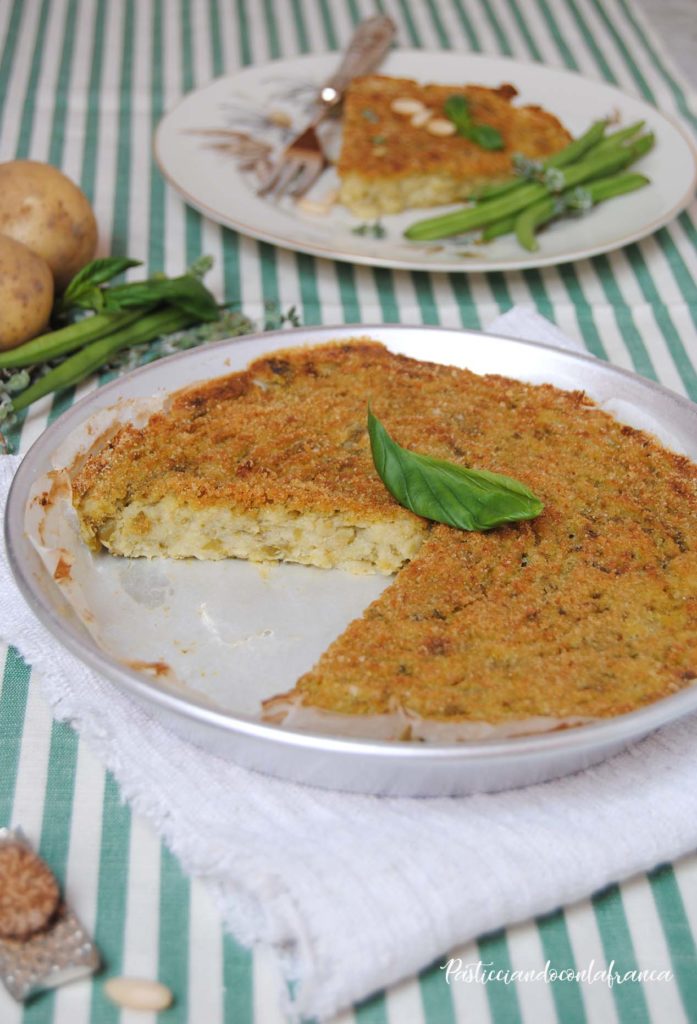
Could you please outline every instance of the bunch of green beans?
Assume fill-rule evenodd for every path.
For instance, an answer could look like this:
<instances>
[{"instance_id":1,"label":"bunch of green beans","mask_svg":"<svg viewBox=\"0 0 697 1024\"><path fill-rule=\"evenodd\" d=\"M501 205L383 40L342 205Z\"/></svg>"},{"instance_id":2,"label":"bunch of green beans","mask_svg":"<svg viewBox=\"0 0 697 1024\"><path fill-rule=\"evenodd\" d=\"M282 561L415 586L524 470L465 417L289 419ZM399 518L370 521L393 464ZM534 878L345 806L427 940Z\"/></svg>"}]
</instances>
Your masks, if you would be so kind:
<instances>
[{"instance_id":1,"label":"bunch of green beans","mask_svg":"<svg viewBox=\"0 0 697 1024\"><path fill-rule=\"evenodd\" d=\"M139 314L138 320L120 328L78 350L32 383L12 400L13 410L18 412L49 393L75 385L111 361L116 354L126 348L142 344L190 326L197 320L194 316L173 308L145 315Z\"/></svg>"},{"instance_id":2,"label":"bunch of green beans","mask_svg":"<svg viewBox=\"0 0 697 1024\"><path fill-rule=\"evenodd\" d=\"M479 191L471 205L451 213L417 222L405 230L405 237L415 241L430 241L481 229L481 241L488 241L514 231L520 244L532 252L538 248L536 232L544 223L571 210L577 211L648 184L649 180L642 175L620 173L652 149L655 139L652 133L641 134L643 121L606 135L607 121L597 121L582 135L541 163L520 160L522 175L511 180ZM583 202L573 200L579 186L583 186Z\"/></svg>"},{"instance_id":3,"label":"bunch of green beans","mask_svg":"<svg viewBox=\"0 0 697 1024\"><path fill-rule=\"evenodd\" d=\"M537 229L553 218L570 210L577 210L590 207L615 196L633 191L649 183L649 179L640 174L631 172L613 175L589 182L584 189L570 189L564 192L558 197L550 195L529 206L518 214L514 219L513 228L520 245L529 251L538 251L539 245L536 236Z\"/></svg>"},{"instance_id":4,"label":"bunch of green beans","mask_svg":"<svg viewBox=\"0 0 697 1024\"><path fill-rule=\"evenodd\" d=\"M144 281L109 285L111 279L138 263L132 259L107 258L94 261L76 275L68 286L57 307L57 316L81 316L66 325L47 332L14 349L0 353L0 386L5 381L0 412L19 412L46 395L75 385L102 367L109 365L122 350L142 345L198 324L217 321L220 311L215 299L202 283L196 271L174 279L158 275Z\"/></svg>"}]
</instances>

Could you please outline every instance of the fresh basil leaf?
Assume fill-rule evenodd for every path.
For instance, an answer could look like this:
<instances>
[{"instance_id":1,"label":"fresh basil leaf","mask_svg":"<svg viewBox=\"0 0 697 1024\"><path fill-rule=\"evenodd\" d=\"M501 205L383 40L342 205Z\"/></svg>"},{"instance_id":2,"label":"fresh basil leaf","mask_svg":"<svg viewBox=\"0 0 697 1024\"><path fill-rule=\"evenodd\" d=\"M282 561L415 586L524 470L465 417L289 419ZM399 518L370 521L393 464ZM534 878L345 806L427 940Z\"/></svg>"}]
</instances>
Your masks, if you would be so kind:
<instances>
[{"instance_id":1,"label":"fresh basil leaf","mask_svg":"<svg viewBox=\"0 0 697 1024\"><path fill-rule=\"evenodd\" d=\"M467 98L456 94L447 98L444 105L445 115L454 123L459 134L485 149L490 150L498 150L504 147L503 138L498 130L487 124L477 124L472 119Z\"/></svg>"},{"instance_id":2,"label":"fresh basil leaf","mask_svg":"<svg viewBox=\"0 0 697 1024\"><path fill-rule=\"evenodd\" d=\"M500 132L492 126L485 124L472 124L468 131L468 138L485 149L490 150L499 150L504 148L503 138Z\"/></svg>"},{"instance_id":3,"label":"fresh basil leaf","mask_svg":"<svg viewBox=\"0 0 697 1024\"><path fill-rule=\"evenodd\" d=\"M174 279L167 283L172 285L176 284L168 298L169 303L195 316L202 321L211 322L219 317L220 312L214 297L198 278L185 274L182 278Z\"/></svg>"},{"instance_id":4,"label":"fresh basil leaf","mask_svg":"<svg viewBox=\"0 0 697 1024\"><path fill-rule=\"evenodd\" d=\"M89 263L74 276L69 283L63 295L63 303L66 308L73 304L77 304L75 300L81 298L92 289L110 280L117 275L133 267L142 265L142 261L119 257L110 257L93 260Z\"/></svg>"},{"instance_id":5,"label":"fresh basil leaf","mask_svg":"<svg viewBox=\"0 0 697 1024\"><path fill-rule=\"evenodd\" d=\"M536 518L544 508L543 503L526 487L516 479L484 470L476 470L404 449L394 441L369 408L368 413L368 430L375 467L386 488L400 504L423 517L468 531L485 531L507 523Z\"/></svg>"},{"instance_id":6,"label":"fresh basil leaf","mask_svg":"<svg viewBox=\"0 0 697 1024\"><path fill-rule=\"evenodd\" d=\"M88 289L87 288L77 304L82 308L87 309L91 309L98 313L102 312L105 306L104 299L104 292L97 286Z\"/></svg>"},{"instance_id":7,"label":"fresh basil leaf","mask_svg":"<svg viewBox=\"0 0 697 1024\"><path fill-rule=\"evenodd\" d=\"M448 97L444 104L444 112L446 116L456 124L456 126L462 124L463 126L471 123L471 116L469 112L469 104L466 98L461 95L455 94Z\"/></svg>"},{"instance_id":8,"label":"fresh basil leaf","mask_svg":"<svg viewBox=\"0 0 697 1024\"><path fill-rule=\"evenodd\" d=\"M61 313L78 309L91 310L98 313L104 311L104 300L102 291L99 287L86 285L66 304L64 295L57 310Z\"/></svg>"}]
</instances>

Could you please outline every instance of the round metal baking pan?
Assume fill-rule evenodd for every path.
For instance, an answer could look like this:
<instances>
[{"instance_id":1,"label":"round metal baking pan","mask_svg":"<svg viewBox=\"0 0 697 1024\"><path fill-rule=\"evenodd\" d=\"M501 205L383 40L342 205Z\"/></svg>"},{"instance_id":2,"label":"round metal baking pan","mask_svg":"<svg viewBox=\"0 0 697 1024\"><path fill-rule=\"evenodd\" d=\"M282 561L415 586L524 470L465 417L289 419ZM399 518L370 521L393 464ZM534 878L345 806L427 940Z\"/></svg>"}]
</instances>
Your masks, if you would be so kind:
<instances>
[{"instance_id":1,"label":"round metal baking pan","mask_svg":"<svg viewBox=\"0 0 697 1024\"><path fill-rule=\"evenodd\" d=\"M210 701L172 691L166 684L129 668L99 649L65 600L24 532L25 509L32 484L51 467L51 453L87 418L125 398L143 398L238 369L264 353L295 344L313 344L368 335L407 355L465 367L479 373L497 373L537 383L548 382L565 389L582 389L624 421L650 429L672 448L697 460L697 405L654 383L594 358L540 344L461 330L415 326L365 325L298 329L226 341L180 354L147 366L100 388L69 409L38 438L20 465L8 499L5 528L8 557L21 592L41 622L71 652L191 743L250 768L307 784L358 792L412 796L441 796L511 788L555 778L595 764L660 727L697 710L697 687L692 687L638 711L582 727L516 738L445 745L363 740L296 732L212 707Z\"/></svg>"}]
</instances>

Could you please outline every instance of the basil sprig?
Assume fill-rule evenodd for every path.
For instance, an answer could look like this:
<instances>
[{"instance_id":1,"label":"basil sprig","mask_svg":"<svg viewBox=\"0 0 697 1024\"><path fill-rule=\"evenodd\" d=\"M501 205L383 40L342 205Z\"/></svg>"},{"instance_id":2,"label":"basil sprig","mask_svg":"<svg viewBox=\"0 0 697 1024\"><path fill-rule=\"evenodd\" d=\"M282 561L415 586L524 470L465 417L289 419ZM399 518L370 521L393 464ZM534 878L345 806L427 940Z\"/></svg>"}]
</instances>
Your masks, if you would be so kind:
<instances>
[{"instance_id":1,"label":"basil sprig","mask_svg":"<svg viewBox=\"0 0 697 1024\"><path fill-rule=\"evenodd\" d=\"M99 286L106 283L116 276L131 268L142 265L141 261L129 258L115 257L107 257L93 260L80 270L70 281L60 301L59 312L73 308L96 309L100 312L103 307L102 292Z\"/></svg>"},{"instance_id":2,"label":"basil sprig","mask_svg":"<svg viewBox=\"0 0 697 1024\"><path fill-rule=\"evenodd\" d=\"M375 467L386 488L400 504L423 517L467 531L485 531L507 523L536 518L544 508L543 503L522 483L505 475L463 467L457 464L407 450L396 443L369 408L368 413L368 430Z\"/></svg>"},{"instance_id":3,"label":"basil sprig","mask_svg":"<svg viewBox=\"0 0 697 1024\"><path fill-rule=\"evenodd\" d=\"M220 311L212 295L201 281L196 268L185 274L175 278L159 274L143 281L129 282L103 287L114 277L133 267L141 265L141 261L117 257L93 260L72 279L61 299L58 308L59 313L79 309L101 313L112 313L133 309L153 307L163 303L176 308L204 322L211 322L219 319Z\"/></svg>"},{"instance_id":4,"label":"basil sprig","mask_svg":"<svg viewBox=\"0 0 697 1024\"><path fill-rule=\"evenodd\" d=\"M479 124L474 122L470 114L468 101L464 96L455 94L447 98L444 105L444 113L454 124L459 134L485 149L490 150L499 150L505 148L501 133L493 127L487 124Z\"/></svg>"},{"instance_id":5,"label":"basil sprig","mask_svg":"<svg viewBox=\"0 0 697 1024\"><path fill-rule=\"evenodd\" d=\"M103 309L108 312L130 309L164 302L194 316L201 321L213 321L220 315L218 307L212 295L198 278L188 273L175 278L156 276L143 281L131 282L113 286L103 292Z\"/></svg>"}]
</instances>

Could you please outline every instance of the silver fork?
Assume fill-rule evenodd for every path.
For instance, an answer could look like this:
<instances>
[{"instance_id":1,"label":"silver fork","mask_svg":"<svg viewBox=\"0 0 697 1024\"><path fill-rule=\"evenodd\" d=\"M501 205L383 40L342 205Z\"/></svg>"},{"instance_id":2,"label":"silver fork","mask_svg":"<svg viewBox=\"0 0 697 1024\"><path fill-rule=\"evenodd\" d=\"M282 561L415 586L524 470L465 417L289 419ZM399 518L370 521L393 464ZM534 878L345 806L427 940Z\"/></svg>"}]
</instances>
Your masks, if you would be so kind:
<instances>
[{"instance_id":1,"label":"silver fork","mask_svg":"<svg viewBox=\"0 0 697 1024\"><path fill-rule=\"evenodd\" d=\"M316 103L316 111L309 124L284 150L269 175L256 193L261 196L272 194L276 198L286 194L295 197L303 196L327 166L328 162L317 135L316 127L341 101L345 91L352 80L375 69L383 58L393 39L396 29L391 19L380 15L361 22L354 33L339 67L335 73L320 89Z\"/></svg>"}]
</instances>

